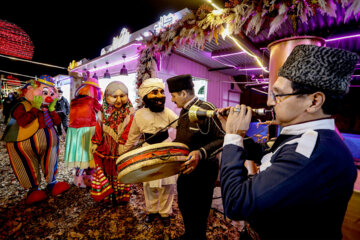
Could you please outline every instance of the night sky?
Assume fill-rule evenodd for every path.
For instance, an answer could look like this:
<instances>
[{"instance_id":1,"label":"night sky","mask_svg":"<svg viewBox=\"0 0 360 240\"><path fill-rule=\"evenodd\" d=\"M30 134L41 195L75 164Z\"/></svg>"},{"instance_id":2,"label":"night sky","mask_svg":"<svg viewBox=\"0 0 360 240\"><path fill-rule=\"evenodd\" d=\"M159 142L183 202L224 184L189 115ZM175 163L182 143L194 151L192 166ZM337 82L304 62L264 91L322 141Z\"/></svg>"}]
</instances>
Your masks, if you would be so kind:
<instances>
[{"instance_id":1,"label":"night sky","mask_svg":"<svg viewBox=\"0 0 360 240\"><path fill-rule=\"evenodd\" d=\"M157 0L147 1L141 0L123 1L103 1L25 1L8 1L1 4L0 19L13 23L24 30L30 37L35 47L32 61L42 62L55 65L65 67L73 60L77 61L83 58L92 59L100 55L101 48L111 44L113 37L119 34L123 27L127 27L131 33L154 23L159 20L160 16L186 8L196 10L206 0ZM58 74L67 74L67 71L48 67L41 67L37 65L0 58L0 70L19 73L32 76L46 74L54 76ZM218 4L223 6L225 1L217 0ZM20 77L21 80L26 80Z\"/></svg>"}]
</instances>

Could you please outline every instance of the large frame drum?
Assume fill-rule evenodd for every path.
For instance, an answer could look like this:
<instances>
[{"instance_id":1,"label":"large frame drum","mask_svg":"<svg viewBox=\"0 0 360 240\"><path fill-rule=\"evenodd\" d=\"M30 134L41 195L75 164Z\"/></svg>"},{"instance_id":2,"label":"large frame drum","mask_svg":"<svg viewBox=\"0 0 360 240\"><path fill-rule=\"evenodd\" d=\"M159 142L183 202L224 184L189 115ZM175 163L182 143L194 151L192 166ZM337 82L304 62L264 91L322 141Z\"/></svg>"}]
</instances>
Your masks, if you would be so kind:
<instances>
[{"instance_id":1,"label":"large frame drum","mask_svg":"<svg viewBox=\"0 0 360 240\"><path fill-rule=\"evenodd\" d=\"M179 173L181 164L185 162L189 152L188 147L184 144L176 142L163 142L142 147L128 152L122 155L117 159L116 166L118 174L118 180L122 183L133 183L146 182L163 178L178 174Z\"/></svg>"}]
</instances>

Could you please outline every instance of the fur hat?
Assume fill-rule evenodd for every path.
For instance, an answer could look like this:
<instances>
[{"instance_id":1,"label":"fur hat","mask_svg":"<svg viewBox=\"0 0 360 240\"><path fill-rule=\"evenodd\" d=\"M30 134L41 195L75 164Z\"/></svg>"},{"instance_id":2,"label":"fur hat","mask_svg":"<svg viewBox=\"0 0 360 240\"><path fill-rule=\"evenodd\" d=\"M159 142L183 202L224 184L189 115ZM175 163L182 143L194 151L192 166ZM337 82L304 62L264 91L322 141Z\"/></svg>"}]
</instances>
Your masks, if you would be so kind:
<instances>
[{"instance_id":1,"label":"fur hat","mask_svg":"<svg viewBox=\"0 0 360 240\"><path fill-rule=\"evenodd\" d=\"M142 84L140 86L138 90L138 93L142 100L147 94L148 94L152 91L159 88L164 89L165 89L165 86L162 79L158 78L151 78L144 80Z\"/></svg>"},{"instance_id":2,"label":"fur hat","mask_svg":"<svg viewBox=\"0 0 360 240\"><path fill-rule=\"evenodd\" d=\"M289 79L291 81L329 92L341 95L346 94L349 86L349 82L354 71L355 66L358 60L359 56L355 53L340 49L335 48L321 47L313 45L298 45L292 51L283 65L279 70L278 75L279 76Z\"/></svg>"},{"instance_id":3,"label":"fur hat","mask_svg":"<svg viewBox=\"0 0 360 240\"><path fill-rule=\"evenodd\" d=\"M188 74L186 75L180 75L167 79L167 82L169 90L170 93L177 92L187 89L193 89L194 85L192 80L192 76Z\"/></svg>"}]
</instances>

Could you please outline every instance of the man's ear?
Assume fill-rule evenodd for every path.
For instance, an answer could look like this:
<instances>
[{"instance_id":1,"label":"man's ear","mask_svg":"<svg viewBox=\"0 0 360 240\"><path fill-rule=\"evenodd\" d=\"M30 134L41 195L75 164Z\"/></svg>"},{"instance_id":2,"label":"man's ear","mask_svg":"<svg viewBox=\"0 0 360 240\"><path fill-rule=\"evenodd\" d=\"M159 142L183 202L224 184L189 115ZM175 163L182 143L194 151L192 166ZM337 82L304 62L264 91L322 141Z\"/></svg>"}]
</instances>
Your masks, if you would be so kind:
<instances>
[{"instance_id":1,"label":"man's ear","mask_svg":"<svg viewBox=\"0 0 360 240\"><path fill-rule=\"evenodd\" d=\"M325 101L326 97L324 93L322 92L316 92L312 94L308 94L311 95L308 97L312 97L310 107L309 105L308 109L307 109L309 113L313 113L316 112L321 109L321 108Z\"/></svg>"},{"instance_id":2,"label":"man's ear","mask_svg":"<svg viewBox=\"0 0 360 240\"><path fill-rule=\"evenodd\" d=\"M187 96L187 92L185 90L181 90L180 94L182 94L180 95L186 98Z\"/></svg>"}]
</instances>

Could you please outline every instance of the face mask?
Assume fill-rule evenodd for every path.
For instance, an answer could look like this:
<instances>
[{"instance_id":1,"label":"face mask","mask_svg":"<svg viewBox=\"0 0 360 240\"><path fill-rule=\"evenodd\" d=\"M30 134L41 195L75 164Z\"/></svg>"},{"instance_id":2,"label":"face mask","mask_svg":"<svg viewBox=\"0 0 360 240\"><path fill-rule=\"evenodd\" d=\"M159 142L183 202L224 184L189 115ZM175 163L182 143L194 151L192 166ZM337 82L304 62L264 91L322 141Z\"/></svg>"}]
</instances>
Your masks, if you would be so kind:
<instances>
[{"instance_id":1,"label":"face mask","mask_svg":"<svg viewBox=\"0 0 360 240\"><path fill-rule=\"evenodd\" d=\"M164 110L165 104L165 97L161 98L152 98L148 99L146 95L143 99L143 100L145 103L145 107L147 107L153 112L162 112Z\"/></svg>"}]
</instances>

